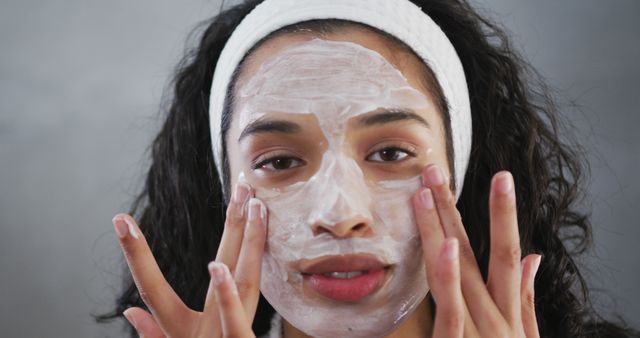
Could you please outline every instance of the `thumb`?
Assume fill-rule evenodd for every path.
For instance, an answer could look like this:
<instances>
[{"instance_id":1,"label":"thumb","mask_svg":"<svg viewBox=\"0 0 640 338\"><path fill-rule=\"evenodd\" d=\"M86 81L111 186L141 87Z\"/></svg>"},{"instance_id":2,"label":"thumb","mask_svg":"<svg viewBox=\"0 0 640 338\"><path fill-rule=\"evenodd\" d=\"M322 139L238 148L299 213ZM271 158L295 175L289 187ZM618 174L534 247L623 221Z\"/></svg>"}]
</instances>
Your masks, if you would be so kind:
<instances>
[{"instance_id":1,"label":"thumb","mask_svg":"<svg viewBox=\"0 0 640 338\"><path fill-rule=\"evenodd\" d=\"M123 314L128 321L135 329L140 337L145 338L158 338L165 337L162 331L151 314L144 310L135 306L124 311Z\"/></svg>"}]
</instances>

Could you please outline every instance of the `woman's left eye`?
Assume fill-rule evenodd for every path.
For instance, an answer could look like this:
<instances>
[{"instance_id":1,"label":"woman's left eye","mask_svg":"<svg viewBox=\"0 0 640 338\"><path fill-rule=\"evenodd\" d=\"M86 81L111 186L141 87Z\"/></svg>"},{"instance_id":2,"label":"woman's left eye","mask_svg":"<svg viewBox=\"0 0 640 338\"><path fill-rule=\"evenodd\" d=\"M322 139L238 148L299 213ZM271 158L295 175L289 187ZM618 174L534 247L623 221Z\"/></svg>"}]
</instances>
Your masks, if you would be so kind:
<instances>
[{"instance_id":1,"label":"woman's left eye","mask_svg":"<svg viewBox=\"0 0 640 338\"><path fill-rule=\"evenodd\" d=\"M376 151L367 156L366 159L367 161L378 162L396 162L404 159L409 156L416 156L412 152L396 147L389 147Z\"/></svg>"}]
</instances>

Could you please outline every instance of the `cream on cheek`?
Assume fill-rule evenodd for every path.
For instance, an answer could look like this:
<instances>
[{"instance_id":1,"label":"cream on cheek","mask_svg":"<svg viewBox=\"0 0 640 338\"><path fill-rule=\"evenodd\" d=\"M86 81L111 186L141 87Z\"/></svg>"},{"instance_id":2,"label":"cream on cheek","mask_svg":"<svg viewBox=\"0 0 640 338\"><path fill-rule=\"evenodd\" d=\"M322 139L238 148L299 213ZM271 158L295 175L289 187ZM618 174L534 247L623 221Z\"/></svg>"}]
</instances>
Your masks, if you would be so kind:
<instances>
[{"instance_id":1,"label":"cream on cheek","mask_svg":"<svg viewBox=\"0 0 640 338\"><path fill-rule=\"evenodd\" d=\"M261 66L246 84L240 88L238 97L239 125L243 127L269 112L315 114L328 144L319 168L309 180L276 189L255 188L257 196L265 202L269 210L269 225L267 246L263 261L261 291L278 312L293 325L308 334L318 337L340 336L371 337L384 335L397 327L425 296L428 290L424 272L419 238L413 217L410 198L420 185L419 177L394 181L374 182L366 180L357 161L344 152L345 130L349 119L382 108L408 108L416 110L433 108L431 101L423 94L411 86L401 72L378 53L354 43L314 39L289 47ZM302 274L291 266L293 262L349 254L368 254L391 266L389 276L376 292L357 302L337 303L307 291ZM329 229L349 219L362 219L371 229L369 236L337 238L328 231L314 234L313 226Z\"/></svg>"}]
</instances>

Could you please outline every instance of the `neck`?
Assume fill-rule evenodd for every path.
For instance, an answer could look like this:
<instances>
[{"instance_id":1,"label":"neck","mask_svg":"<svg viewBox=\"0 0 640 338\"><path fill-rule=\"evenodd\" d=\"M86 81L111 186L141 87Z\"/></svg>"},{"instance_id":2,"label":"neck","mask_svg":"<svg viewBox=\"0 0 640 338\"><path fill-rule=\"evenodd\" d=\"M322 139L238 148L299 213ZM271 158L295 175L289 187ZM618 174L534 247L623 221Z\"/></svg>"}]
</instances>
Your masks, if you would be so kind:
<instances>
[{"instance_id":1,"label":"neck","mask_svg":"<svg viewBox=\"0 0 640 338\"><path fill-rule=\"evenodd\" d=\"M419 304L413 313L408 316L398 328L384 338L418 338L431 337L433 325L433 315L428 301L429 295ZM313 338L299 330L283 319L282 321L283 327L283 338Z\"/></svg>"}]
</instances>

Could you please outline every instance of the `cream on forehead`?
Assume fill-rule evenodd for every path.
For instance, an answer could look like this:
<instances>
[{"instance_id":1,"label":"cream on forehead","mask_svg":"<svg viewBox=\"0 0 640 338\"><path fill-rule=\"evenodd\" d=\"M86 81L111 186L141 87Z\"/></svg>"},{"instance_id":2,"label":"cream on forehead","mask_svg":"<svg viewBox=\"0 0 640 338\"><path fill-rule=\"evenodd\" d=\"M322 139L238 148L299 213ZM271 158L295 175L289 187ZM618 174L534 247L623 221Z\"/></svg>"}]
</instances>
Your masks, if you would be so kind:
<instances>
[{"instance_id":1,"label":"cream on forehead","mask_svg":"<svg viewBox=\"0 0 640 338\"><path fill-rule=\"evenodd\" d=\"M431 101L421 92L411 86L401 72L377 52L355 43L343 41L332 41L315 38L287 48L262 65L244 86L240 88L238 95L241 127L271 112L313 114L317 116L326 135L337 128L342 128L347 119L381 108L400 108L423 109L433 106Z\"/></svg>"}]
</instances>

